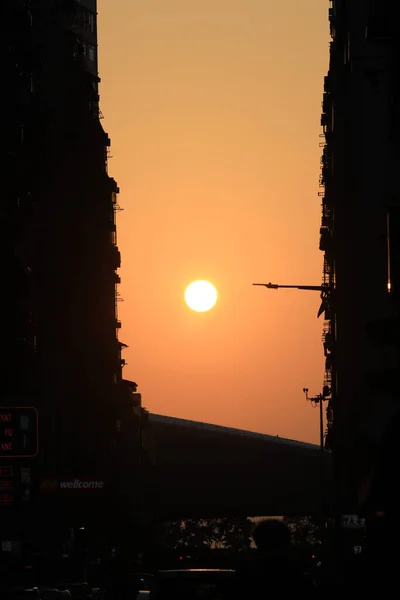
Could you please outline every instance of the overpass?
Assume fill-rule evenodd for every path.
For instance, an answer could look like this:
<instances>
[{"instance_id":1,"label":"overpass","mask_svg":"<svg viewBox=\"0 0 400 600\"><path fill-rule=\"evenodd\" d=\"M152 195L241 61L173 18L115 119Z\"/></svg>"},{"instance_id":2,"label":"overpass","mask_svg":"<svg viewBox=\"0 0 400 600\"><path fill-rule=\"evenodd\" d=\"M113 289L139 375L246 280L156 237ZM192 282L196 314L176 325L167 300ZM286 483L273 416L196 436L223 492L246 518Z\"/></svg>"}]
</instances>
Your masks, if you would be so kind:
<instances>
[{"instance_id":1,"label":"overpass","mask_svg":"<svg viewBox=\"0 0 400 600\"><path fill-rule=\"evenodd\" d=\"M246 431L150 413L149 419L155 440L157 471L157 484L161 516L166 518L226 516L230 514L250 516L266 516L279 515L294 516L317 514L321 509L321 477L324 476L326 494L331 506L332 494L331 452L326 451L322 454L319 446L274 436Z\"/></svg>"}]
</instances>

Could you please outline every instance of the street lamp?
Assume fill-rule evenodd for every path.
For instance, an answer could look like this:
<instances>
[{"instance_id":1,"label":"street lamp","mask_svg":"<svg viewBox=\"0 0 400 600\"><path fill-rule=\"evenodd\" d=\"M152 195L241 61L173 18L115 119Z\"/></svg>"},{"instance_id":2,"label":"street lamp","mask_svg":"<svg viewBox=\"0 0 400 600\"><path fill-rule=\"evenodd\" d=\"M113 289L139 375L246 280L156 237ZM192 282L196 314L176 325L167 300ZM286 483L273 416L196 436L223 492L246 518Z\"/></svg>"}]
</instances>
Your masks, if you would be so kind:
<instances>
[{"instance_id":1,"label":"street lamp","mask_svg":"<svg viewBox=\"0 0 400 600\"><path fill-rule=\"evenodd\" d=\"M306 291L319 291L321 295L321 305L317 315L319 318L323 312L328 309L332 309L332 304L331 300L332 298L333 288L327 284L323 284L319 286L307 285L285 285L277 284L269 282L270 283L254 283L251 285L258 286L262 286L268 289L273 289L275 290L284 288L287 289L296 289ZM333 319L332 322L333 325Z\"/></svg>"},{"instance_id":2,"label":"street lamp","mask_svg":"<svg viewBox=\"0 0 400 600\"><path fill-rule=\"evenodd\" d=\"M320 409L320 431L321 467L322 485L324 485L323 465L322 454L324 450L323 411L322 405L324 400L330 399L333 410L333 416L335 416L337 394L336 379L336 351L335 347L336 335L336 317L334 308L334 287L328 284L323 284L319 286L311 285L282 285L269 282L270 283L253 283L252 285L265 287L272 290L283 289L295 289L307 291L316 291L320 292L321 298L321 304L317 316L318 318L326 311L329 315L328 319L330 323L329 328L331 346L329 350L330 358L330 370L331 378L329 386L324 385L322 394L312 398L308 398L308 388L303 389L307 399L319 405ZM337 497L335 518L338 537L338 548L340 553L341 539L340 493L339 461L334 459L334 466L336 485L336 493ZM322 489L322 494L324 497L324 490Z\"/></svg>"},{"instance_id":3,"label":"street lamp","mask_svg":"<svg viewBox=\"0 0 400 600\"><path fill-rule=\"evenodd\" d=\"M312 291L318 291L323 292L329 290L329 286L325 285L318 286L302 285L285 285L275 284L271 283L254 283L251 285L258 286L263 286L269 289L274 289L287 288Z\"/></svg>"},{"instance_id":4,"label":"street lamp","mask_svg":"<svg viewBox=\"0 0 400 600\"><path fill-rule=\"evenodd\" d=\"M254 286L262 286L272 290L283 289L296 289L306 291L316 291L320 292L321 298L321 304L316 317L320 317L326 311L330 312L330 339L333 345L336 337L335 316L333 313L332 298L334 289L330 285L324 284L318 286L312 285L284 285L268 282L270 283L253 283ZM324 385L322 394L323 400L327 400L330 395L333 408L335 408L336 390L336 362L333 348L333 354L331 350L331 377L330 386ZM323 425L320 431L321 446L323 449ZM320 395L313 399L307 398L316 402ZM304 387L303 392L308 394L308 389ZM322 413L322 400L320 403L320 413Z\"/></svg>"},{"instance_id":5,"label":"street lamp","mask_svg":"<svg viewBox=\"0 0 400 600\"><path fill-rule=\"evenodd\" d=\"M324 385L322 393L314 397L309 397L308 392L308 388L303 388L303 392L305 395L306 400L310 401L312 406L315 407L319 404L319 417L320 439L320 450L321 454L320 467L320 482L321 504L321 513L320 517L321 521L321 532L323 532L326 526L326 491L325 472L324 449L324 432L323 409L323 402L327 399L330 394L330 389Z\"/></svg>"},{"instance_id":6,"label":"street lamp","mask_svg":"<svg viewBox=\"0 0 400 600\"><path fill-rule=\"evenodd\" d=\"M303 392L307 400L311 402L312 406L317 407L315 406L319 405L319 414L320 436L320 449L323 454L324 450L324 433L323 410L323 402L327 400L330 394L330 389L326 386L324 386L322 394L320 394L314 397L309 397L308 392L308 388L303 388Z\"/></svg>"}]
</instances>

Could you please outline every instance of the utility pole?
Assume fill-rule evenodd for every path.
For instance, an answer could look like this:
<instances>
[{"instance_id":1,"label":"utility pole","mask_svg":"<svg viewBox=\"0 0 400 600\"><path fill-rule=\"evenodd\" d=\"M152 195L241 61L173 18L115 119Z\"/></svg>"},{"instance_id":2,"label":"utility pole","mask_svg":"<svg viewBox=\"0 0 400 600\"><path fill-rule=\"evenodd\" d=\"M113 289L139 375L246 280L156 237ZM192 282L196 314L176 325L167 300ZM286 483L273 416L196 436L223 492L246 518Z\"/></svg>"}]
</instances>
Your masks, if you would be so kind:
<instances>
[{"instance_id":1,"label":"utility pole","mask_svg":"<svg viewBox=\"0 0 400 600\"><path fill-rule=\"evenodd\" d=\"M323 408L323 403L327 398L330 394L330 390L323 389L323 393L318 395L314 397L308 397L308 388L303 388L303 393L305 394L306 400L310 401L314 407L319 405L319 420L320 442L320 447L321 453L324 453L325 444L324 441L324 431Z\"/></svg>"},{"instance_id":2,"label":"utility pole","mask_svg":"<svg viewBox=\"0 0 400 600\"><path fill-rule=\"evenodd\" d=\"M325 540L325 535L327 520L327 513L325 469L325 449L324 430L323 407L323 403L330 394L330 390L324 387L322 393L314 397L309 397L308 392L308 388L303 388L303 392L305 395L306 400L310 401L313 407L319 406L319 422L320 444L320 516L319 520L321 540L323 543Z\"/></svg>"}]
</instances>

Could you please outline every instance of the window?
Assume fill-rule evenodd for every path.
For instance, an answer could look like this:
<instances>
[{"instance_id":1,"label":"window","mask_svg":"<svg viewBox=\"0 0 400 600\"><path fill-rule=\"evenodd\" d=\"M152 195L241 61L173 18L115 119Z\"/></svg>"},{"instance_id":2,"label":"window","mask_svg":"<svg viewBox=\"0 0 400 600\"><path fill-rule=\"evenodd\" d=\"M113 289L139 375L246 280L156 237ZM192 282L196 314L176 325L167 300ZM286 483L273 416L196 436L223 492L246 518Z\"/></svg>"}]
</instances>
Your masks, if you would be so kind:
<instances>
[{"instance_id":1,"label":"window","mask_svg":"<svg viewBox=\"0 0 400 600\"><path fill-rule=\"evenodd\" d=\"M89 29L93 34L95 31L95 15L92 13L88 13L88 23Z\"/></svg>"},{"instance_id":2,"label":"window","mask_svg":"<svg viewBox=\"0 0 400 600\"><path fill-rule=\"evenodd\" d=\"M92 33L95 33L95 14L88 11L83 11L82 14L82 19L83 29Z\"/></svg>"},{"instance_id":3,"label":"window","mask_svg":"<svg viewBox=\"0 0 400 600\"><path fill-rule=\"evenodd\" d=\"M81 41L80 48L81 55L94 62L96 58L96 49L93 45L82 42Z\"/></svg>"}]
</instances>

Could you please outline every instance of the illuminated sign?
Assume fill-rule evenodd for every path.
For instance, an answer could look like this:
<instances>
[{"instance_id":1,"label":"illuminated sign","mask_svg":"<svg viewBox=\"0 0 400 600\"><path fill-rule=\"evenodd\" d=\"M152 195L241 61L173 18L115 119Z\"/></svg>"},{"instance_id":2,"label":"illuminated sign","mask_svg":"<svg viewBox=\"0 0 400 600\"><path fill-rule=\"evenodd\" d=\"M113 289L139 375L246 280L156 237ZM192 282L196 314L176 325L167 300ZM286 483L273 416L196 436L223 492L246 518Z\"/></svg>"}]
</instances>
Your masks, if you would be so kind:
<instances>
[{"instance_id":1,"label":"illuminated sign","mask_svg":"<svg viewBox=\"0 0 400 600\"><path fill-rule=\"evenodd\" d=\"M342 526L347 529L356 529L363 528L365 525L365 519L356 515L342 515Z\"/></svg>"},{"instance_id":2,"label":"illuminated sign","mask_svg":"<svg viewBox=\"0 0 400 600\"><path fill-rule=\"evenodd\" d=\"M104 481L100 480L89 480L73 479L75 480L64 481L60 481L60 488L63 489L89 489L87 490L94 489L104 489Z\"/></svg>"},{"instance_id":3,"label":"illuminated sign","mask_svg":"<svg viewBox=\"0 0 400 600\"><path fill-rule=\"evenodd\" d=\"M25 458L37 456L38 451L38 415L37 410L33 407L0 407L0 458Z\"/></svg>"},{"instance_id":4,"label":"illuminated sign","mask_svg":"<svg viewBox=\"0 0 400 600\"><path fill-rule=\"evenodd\" d=\"M0 507L8 507L12 506L14 499L14 485L13 478L14 474L12 466L0 466Z\"/></svg>"},{"instance_id":5,"label":"illuminated sign","mask_svg":"<svg viewBox=\"0 0 400 600\"><path fill-rule=\"evenodd\" d=\"M105 480L97 480L89 478L76 478L57 480L59 479L51 477L42 480L40 488L44 492L55 492L59 490L63 491L76 490L103 490L105 487Z\"/></svg>"},{"instance_id":6,"label":"illuminated sign","mask_svg":"<svg viewBox=\"0 0 400 600\"><path fill-rule=\"evenodd\" d=\"M58 488L58 481L56 478L52 477L50 478L46 478L41 481L40 487L41 491L48 492L56 492Z\"/></svg>"}]
</instances>

